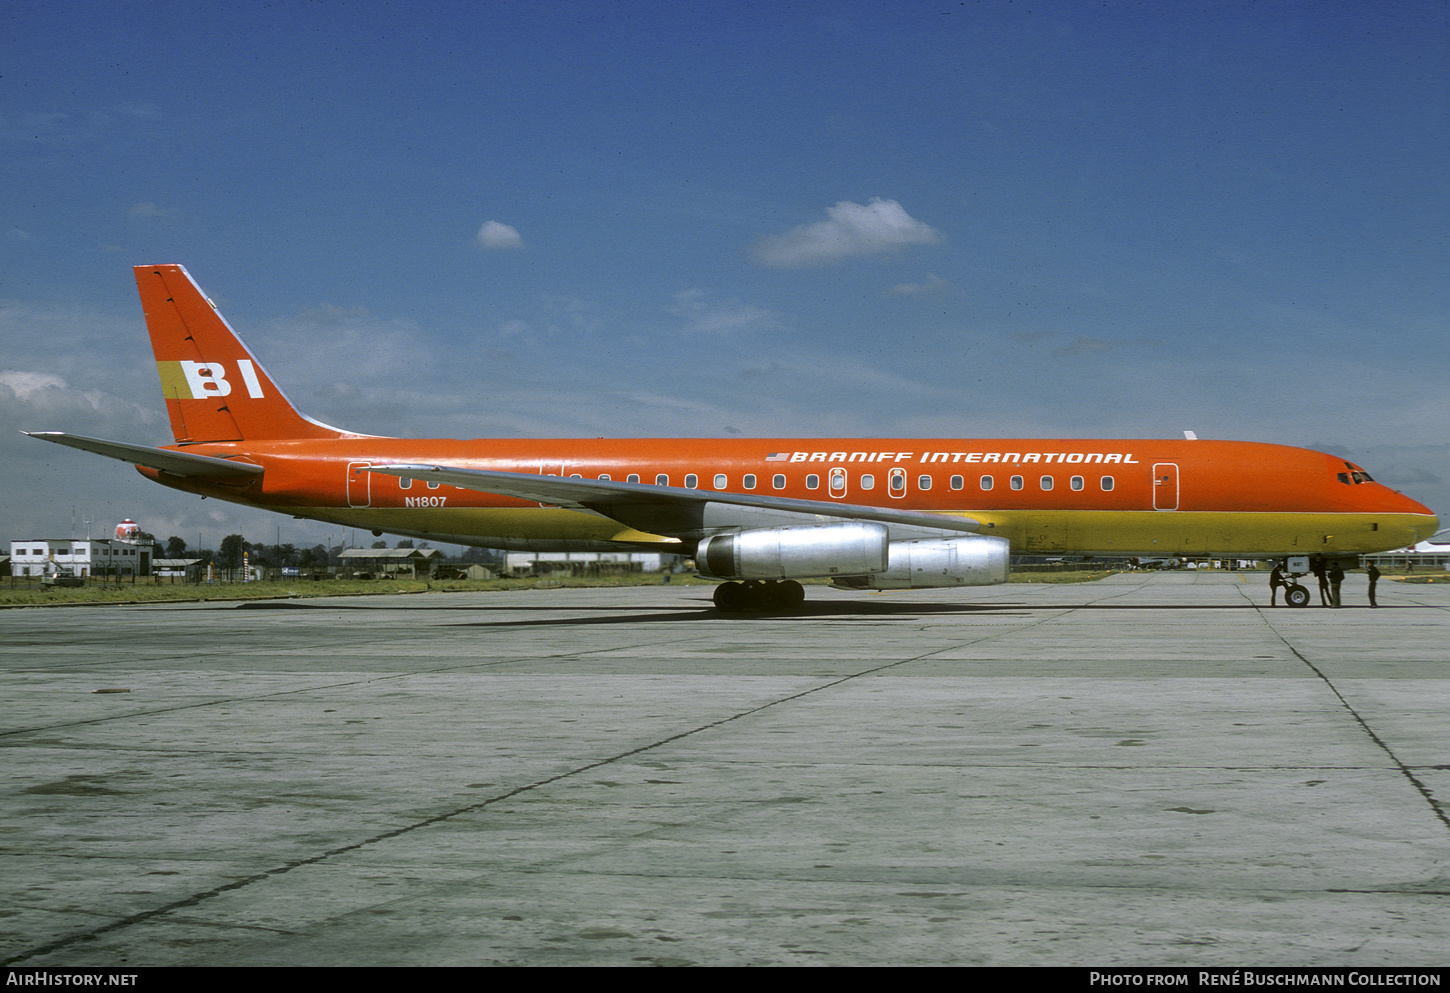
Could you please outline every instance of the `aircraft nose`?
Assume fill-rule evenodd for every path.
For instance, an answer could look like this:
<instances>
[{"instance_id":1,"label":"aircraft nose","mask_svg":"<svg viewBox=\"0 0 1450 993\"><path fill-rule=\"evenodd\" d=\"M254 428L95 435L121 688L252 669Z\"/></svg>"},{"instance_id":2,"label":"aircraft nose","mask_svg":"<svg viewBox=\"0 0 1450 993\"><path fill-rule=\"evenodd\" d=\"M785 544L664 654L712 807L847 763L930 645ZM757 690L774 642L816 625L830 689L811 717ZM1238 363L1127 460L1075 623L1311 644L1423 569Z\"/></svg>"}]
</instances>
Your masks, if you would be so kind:
<instances>
[{"instance_id":1,"label":"aircraft nose","mask_svg":"<svg viewBox=\"0 0 1450 993\"><path fill-rule=\"evenodd\" d=\"M1439 519L1435 512L1426 506L1412 499L1397 493L1408 507L1401 512L1415 515L1421 519L1416 521L1409 530L1414 531L1414 537L1407 542L1407 546L1426 539L1436 534L1439 529Z\"/></svg>"}]
</instances>

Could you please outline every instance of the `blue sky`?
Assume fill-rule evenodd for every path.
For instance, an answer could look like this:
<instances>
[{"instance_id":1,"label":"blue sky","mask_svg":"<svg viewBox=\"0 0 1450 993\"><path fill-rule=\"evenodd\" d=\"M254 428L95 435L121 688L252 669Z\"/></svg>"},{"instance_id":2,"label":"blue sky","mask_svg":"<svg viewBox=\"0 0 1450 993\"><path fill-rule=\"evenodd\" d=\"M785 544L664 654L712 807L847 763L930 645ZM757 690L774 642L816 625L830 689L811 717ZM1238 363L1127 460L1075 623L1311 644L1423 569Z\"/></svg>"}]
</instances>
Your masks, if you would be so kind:
<instances>
[{"instance_id":1,"label":"blue sky","mask_svg":"<svg viewBox=\"0 0 1450 993\"><path fill-rule=\"evenodd\" d=\"M1444 2L1189 4L1029 2L850 3L82 4L10 2L0 20L0 416L0 522L12 537L64 536L72 518L135 518L151 531L215 543L229 531L311 545L330 530L151 487L124 466L24 439L15 430L64 430L153 444L170 441L130 270L135 263L184 263L303 409L324 421L371 433L437 436L927 436L1204 437L1275 441L1344 453L1444 514L1450 509L1450 179L1450 15Z\"/></svg>"}]
</instances>

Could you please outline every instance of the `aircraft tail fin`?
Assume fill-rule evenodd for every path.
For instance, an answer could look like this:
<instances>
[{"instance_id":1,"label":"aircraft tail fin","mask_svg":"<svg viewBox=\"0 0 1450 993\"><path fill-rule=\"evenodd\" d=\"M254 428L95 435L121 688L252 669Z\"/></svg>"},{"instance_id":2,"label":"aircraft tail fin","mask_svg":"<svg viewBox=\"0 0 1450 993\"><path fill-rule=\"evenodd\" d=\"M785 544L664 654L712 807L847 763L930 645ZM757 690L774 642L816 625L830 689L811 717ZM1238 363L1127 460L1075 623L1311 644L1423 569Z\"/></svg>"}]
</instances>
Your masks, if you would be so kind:
<instances>
[{"instance_id":1,"label":"aircraft tail fin","mask_svg":"<svg viewBox=\"0 0 1450 993\"><path fill-rule=\"evenodd\" d=\"M300 414L181 265L135 266L135 275L175 440L178 444L256 439L333 439L359 436L326 425Z\"/></svg>"}]
</instances>

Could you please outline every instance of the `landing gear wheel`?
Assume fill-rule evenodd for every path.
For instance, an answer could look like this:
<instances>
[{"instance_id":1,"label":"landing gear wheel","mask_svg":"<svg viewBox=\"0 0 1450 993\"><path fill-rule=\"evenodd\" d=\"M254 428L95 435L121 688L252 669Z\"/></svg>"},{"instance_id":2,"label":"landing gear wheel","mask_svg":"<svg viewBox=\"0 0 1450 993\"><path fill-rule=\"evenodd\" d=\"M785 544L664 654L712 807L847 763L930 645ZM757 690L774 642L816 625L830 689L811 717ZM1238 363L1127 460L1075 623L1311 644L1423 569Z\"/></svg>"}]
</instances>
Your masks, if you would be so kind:
<instances>
[{"instance_id":1,"label":"landing gear wheel","mask_svg":"<svg viewBox=\"0 0 1450 993\"><path fill-rule=\"evenodd\" d=\"M1297 584L1293 584L1285 589L1285 598L1287 605L1295 607L1304 607L1308 605L1311 598L1309 590L1304 586Z\"/></svg>"},{"instance_id":2,"label":"landing gear wheel","mask_svg":"<svg viewBox=\"0 0 1450 993\"><path fill-rule=\"evenodd\" d=\"M733 613L747 611L773 611L784 612L798 609L805 600L805 592L801 584L792 580L780 582L768 581L727 582L717 586L713 595L715 606L722 612Z\"/></svg>"},{"instance_id":3,"label":"landing gear wheel","mask_svg":"<svg viewBox=\"0 0 1450 993\"><path fill-rule=\"evenodd\" d=\"M739 612L747 608L750 599L747 589L743 584L736 582L728 582L717 586L713 595L713 600L717 608L723 612Z\"/></svg>"},{"instance_id":4,"label":"landing gear wheel","mask_svg":"<svg viewBox=\"0 0 1450 993\"><path fill-rule=\"evenodd\" d=\"M781 609L792 610L801 607L805 599L805 592L802 584L793 580L787 580L778 584L778 598Z\"/></svg>"}]
</instances>

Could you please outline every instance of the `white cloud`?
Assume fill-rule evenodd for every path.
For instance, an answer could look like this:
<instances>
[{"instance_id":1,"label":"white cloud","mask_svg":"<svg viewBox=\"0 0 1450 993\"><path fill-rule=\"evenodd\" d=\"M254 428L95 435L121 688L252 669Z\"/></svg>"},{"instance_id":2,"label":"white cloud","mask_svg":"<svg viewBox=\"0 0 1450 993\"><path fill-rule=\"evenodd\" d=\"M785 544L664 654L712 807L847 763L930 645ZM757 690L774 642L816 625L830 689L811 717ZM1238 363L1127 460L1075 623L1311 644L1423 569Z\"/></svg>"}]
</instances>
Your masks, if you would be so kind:
<instances>
[{"instance_id":1,"label":"white cloud","mask_svg":"<svg viewBox=\"0 0 1450 993\"><path fill-rule=\"evenodd\" d=\"M962 292L959 287L933 273L928 273L926 281L919 283L896 283L889 292L894 295L907 296L930 296L946 294L958 294Z\"/></svg>"},{"instance_id":2,"label":"white cloud","mask_svg":"<svg viewBox=\"0 0 1450 993\"><path fill-rule=\"evenodd\" d=\"M934 244L943 241L943 236L930 226L909 216L897 201L873 198L864 206L847 201L841 201L827 211L828 220L800 226L784 233L763 239L752 252L756 260L766 265L781 267L830 263L849 257L893 251L912 244Z\"/></svg>"},{"instance_id":3,"label":"white cloud","mask_svg":"<svg viewBox=\"0 0 1450 993\"><path fill-rule=\"evenodd\" d=\"M482 225L476 236L479 244L485 248L492 249L509 249L522 247L522 240L518 231L513 227L494 220L489 220Z\"/></svg>"},{"instance_id":4,"label":"white cloud","mask_svg":"<svg viewBox=\"0 0 1450 993\"><path fill-rule=\"evenodd\" d=\"M683 331L693 334L723 334L738 331L777 327L779 322L770 310L733 299L722 301L712 300L708 292L700 289L687 289L676 293L670 311L684 320Z\"/></svg>"},{"instance_id":5,"label":"white cloud","mask_svg":"<svg viewBox=\"0 0 1450 993\"><path fill-rule=\"evenodd\" d=\"M51 388L64 390L67 386L66 381L62 378L53 374L15 370L2 370L0 374L0 384L12 390L19 400L29 402L44 390Z\"/></svg>"}]
</instances>

